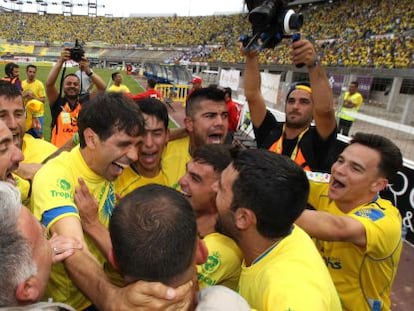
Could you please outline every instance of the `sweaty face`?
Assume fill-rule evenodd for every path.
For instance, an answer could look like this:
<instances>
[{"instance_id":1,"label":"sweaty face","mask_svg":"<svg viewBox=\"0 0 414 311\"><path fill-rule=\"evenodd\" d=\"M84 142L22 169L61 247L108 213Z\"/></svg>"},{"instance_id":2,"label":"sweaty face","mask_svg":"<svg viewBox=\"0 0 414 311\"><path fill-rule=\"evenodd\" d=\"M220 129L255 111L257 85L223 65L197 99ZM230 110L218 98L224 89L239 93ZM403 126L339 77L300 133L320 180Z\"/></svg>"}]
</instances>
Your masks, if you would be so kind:
<instances>
[{"instance_id":1,"label":"sweaty face","mask_svg":"<svg viewBox=\"0 0 414 311\"><path fill-rule=\"evenodd\" d=\"M143 114L145 121L145 132L141 143L138 150L138 159L137 164L139 172L143 175L147 177L155 177L159 173L160 167L161 157L164 149L168 141L168 129L166 129L163 122L156 117L152 115Z\"/></svg>"},{"instance_id":2,"label":"sweaty face","mask_svg":"<svg viewBox=\"0 0 414 311\"><path fill-rule=\"evenodd\" d=\"M78 77L76 76L69 76L64 79L63 86L63 90L66 97L70 99L75 99L78 97L80 90L80 82Z\"/></svg>"},{"instance_id":3,"label":"sweaty face","mask_svg":"<svg viewBox=\"0 0 414 311\"><path fill-rule=\"evenodd\" d=\"M362 145L355 143L346 147L331 168L331 175L329 191L329 198L336 201L338 204L356 207L357 205L371 201L378 190L376 187L380 181L384 181L383 177L379 176L378 166L380 162L380 155L377 151ZM357 201L362 199L361 203Z\"/></svg>"},{"instance_id":4,"label":"sweaty face","mask_svg":"<svg viewBox=\"0 0 414 311\"><path fill-rule=\"evenodd\" d=\"M4 96L0 96L0 120L2 120L10 130L12 133L14 142L21 150L22 146L23 138L25 131L25 120L26 116L22 97L18 96L14 98L7 98Z\"/></svg>"},{"instance_id":5,"label":"sweaty face","mask_svg":"<svg viewBox=\"0 0 414 311\"><path fill-rule=\"evenodd\" d=\"M32 250L32 258L37 268L37 272L35 276L38 281L37 285L40 291L38 299L42 297L50 275L52 264L52 250L45 236L45 232L40 224L34 216L30 213L28 209L22 206L18 222L19 229L28 242Z\"/></svg>"},{"instance_id":6,"label":"sweaty face","mask_svg":"<svg viewBox=\"0 0 414 311\"><path fill-rule=\"evenodd\" d=\"M98 136L94 133L94 142L92 147L94 154L94 161L91 167L96 173L110 181L115 180L118 176L122 174L124 168L128 167L133 162L137 161L138 155L138 148L142 138L141 136L131 136L122 131L115 130L114 134L104 141L100 140Z\"/></svg>"},{"instance_id":7,"label":"sweaty face","mask_svg":"<svg viewBox=\"0 0 414 311\"><path fill-rule=\"evenodd\" d=\"M11 132L4 123L5 122L0 121L0 179L11 183L14 185L16 184L15 180L12 175L12 172L18 168L19 164L23 159L23 155L20 149L14 144L12 134Z\"/></svg>"},{"instance_id":8,"label":"sweaty face","mask_svg":"<svg viewBox=\"0 0 414 311\"><path fill-rule=\"evenodd\" d=\"M293 90L289 96L286 102L285 110L286 118L286 126L292 128L305 128L309 126L312 120L313 110L312 112L313 107L311 94L304 90Z\"/></svg>"},{"instance_id":9,"label":"sweaty face","mask_svg":"<svg viewBox=\"0 0 414 311\"><path fill-rule=\"evenodd\" d=\"M33 81L35 78L36 74L36 70L35 68L29 67L27 70L26 75L27 73L27 78L29 81Z\"/></svg>"},{"instance_id":10,"label":"sweaty face","mask_svg":"<svg viewBox=\"0 0 414 311\"><path fill-rule=\"evenodd\" d=\"M204 100L199 105L198 109L193 117L186 117L186 127L189 133L190 137L192 137L195 146L199 146L207 144L223 144L226 137L228 129L228 116L227 107L224 101L220 102L216 102L211 100Z\"/></svg>"},{"instance_id":11,"label":"sweaty face","mask_svg":"<svg viewBox=\"0 0 414 311\"><path fill-rule=\"evenodd\" d=\"M231 237L236 240L238 236L238 230L235 224L234 212L231 207L233 200L233 192L232 188L235 181L237 179L238 173L231 164L222 172L219 181L215 183L213 187L217 192L216 200L216 204L218 212L218 217L217 226L219 231Z\"/></svg>"},{"instance_id":12,"label":"sweaty face","mask_svg":"<svg viewBox=\"0 0 414 311\"><path fill-rule=\"evenodd\" d=\"M189 201L197 215L201 214L204 212L209 212L213 209L215 209L216 192L213 188L213 184L219 179L219 174L215 172L211 165L197 162L191 160L187 165L187 169L185 174L179 181L180 186L183 193Z\"/></svg>"}]
</instances>

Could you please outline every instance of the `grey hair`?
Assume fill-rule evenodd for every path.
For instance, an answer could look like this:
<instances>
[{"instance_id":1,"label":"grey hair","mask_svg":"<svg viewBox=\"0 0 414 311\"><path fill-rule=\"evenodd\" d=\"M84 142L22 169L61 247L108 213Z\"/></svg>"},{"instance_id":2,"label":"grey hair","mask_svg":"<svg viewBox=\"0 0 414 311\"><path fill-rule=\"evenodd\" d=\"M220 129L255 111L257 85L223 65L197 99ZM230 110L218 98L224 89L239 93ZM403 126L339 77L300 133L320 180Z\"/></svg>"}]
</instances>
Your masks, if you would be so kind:
<instances>
[{"instance_id":1,"label":"grey hair","mask_svg":"<svg viewBox=\"0 0 414 311\"><path fill-rule=\"evenodd\" d=\"M17 305L16 294L16 289L18 285L37 273L36 266L32 259L32 249L28 242L21 233L18 226L18 220L22 206L20 192L14 186L7 182L0 181L0 272L0 307Z\"/></svg>"}]
</instances>

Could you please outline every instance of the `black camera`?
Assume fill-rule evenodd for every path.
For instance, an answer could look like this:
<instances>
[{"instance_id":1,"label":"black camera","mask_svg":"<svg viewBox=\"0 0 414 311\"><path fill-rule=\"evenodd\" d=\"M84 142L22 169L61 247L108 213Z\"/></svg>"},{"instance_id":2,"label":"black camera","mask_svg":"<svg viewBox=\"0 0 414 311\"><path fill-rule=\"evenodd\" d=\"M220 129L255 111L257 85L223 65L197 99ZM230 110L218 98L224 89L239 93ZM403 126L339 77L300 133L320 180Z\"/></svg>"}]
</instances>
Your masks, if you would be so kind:
<instances>
[{"instance_id":1,"label":"black camera","mask_svg":"<svg viewBox=\"0 0 414 311\"><path fill-rule=\"evenodd\" d=\"M273 49L284 38L291 38L294 33L299 31L303 24L303 15L295 13L294 9L288 9L288 1L280 0L245 0L249 11L248 20L252 24L253 36L249 37L244 36L241 40L246 48L253 46L258 47L262 49L266 48ZM297 34L294 38L298 39L301 36Z\"/></svg>"},{"instance_id":2,"label":"black camera","mask_svg":"<svg viewBox=\"0 0 414 311\"><path fill-rule=\"evenodd\" d=\"M79 45L78 39L76 39L75 44L76 45L72 48L70 48L70 58L74 61L78 63L81 61L85 54L85 52L82 45L80 43Z\"/></svg>"}]
</instances>

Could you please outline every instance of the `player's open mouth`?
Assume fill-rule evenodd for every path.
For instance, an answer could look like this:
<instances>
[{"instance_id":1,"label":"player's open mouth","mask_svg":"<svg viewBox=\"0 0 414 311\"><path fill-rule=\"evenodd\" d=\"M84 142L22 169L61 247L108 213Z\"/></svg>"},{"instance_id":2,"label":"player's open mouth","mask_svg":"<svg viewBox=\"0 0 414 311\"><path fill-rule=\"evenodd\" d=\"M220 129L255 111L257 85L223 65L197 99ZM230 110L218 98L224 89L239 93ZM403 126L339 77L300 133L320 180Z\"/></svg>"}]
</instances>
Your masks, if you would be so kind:
<instances>
[{"instance_id":1,"label":"player's open mouth","mask_svg":"<svg viewBox=\"0 0 414 311\"><path fill-rule=\"evenodd\" d=\"M208 141L209 143L218 144L222 143L222 139L223 135L221 134L212 134L208 136Z\"/></svg>"},{"instance_id":2,"label":"player's open mouth","mask_svg":"<svg viewBox=\"0 0 414 311\"><path fill-rule=\"evenodd\" d=\"M16 185L16 181L11 172L7 172L6 175L6 181L14 185L15 187Z\"/></svg>"},{"instance_id":3,"label":"player's open mouth","mask_svg":"<svg viewBox=\"0 0 414 311\"><path fill-rule=\"evenodd\" d=\"M331 187L334 189L340 189L345 187L345 184L341 182L334 178L331 179L333 179L331 183Z\"/></svg>"}]
</instances>

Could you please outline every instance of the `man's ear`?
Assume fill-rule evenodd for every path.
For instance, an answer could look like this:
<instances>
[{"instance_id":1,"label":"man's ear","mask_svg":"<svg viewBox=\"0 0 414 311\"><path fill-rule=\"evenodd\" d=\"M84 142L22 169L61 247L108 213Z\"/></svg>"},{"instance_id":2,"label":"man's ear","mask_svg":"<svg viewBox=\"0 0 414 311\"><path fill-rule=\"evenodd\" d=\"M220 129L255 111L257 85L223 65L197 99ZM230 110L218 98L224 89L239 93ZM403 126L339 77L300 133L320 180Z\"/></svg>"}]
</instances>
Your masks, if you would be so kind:
<instances>
[{"instance_id":1,"label":"man's ear","mask_svg":"<svg viewBox=\"0 0 414 311\"><path fill-rule=\"evenodd\" d=\"M35 276L33 276L23 282L19 283L16 289L15 296L16 294L16 299L19 303L24 304L34 303L38 301L42 297L40 297L43 289L41 289L38 280Z\"/></svg>"},{"instance_id":2,"label":"man's ear","mask_svg":"<svg viewBox=\"0 0 414 311\"><path fill-rule=\"evenodd\" d=\"M204 264L207 260L208 254L208 250L204 240L198 238L196 249L195 260L195 264L199 265Z\"/></svg>"},{"instance_id":3,"label":"man's ear","mask_svg":"<svg viewBox=\"0 0 414 311\"><path fill-rule=\"evenodd\" d=\"M250 228L252 226L256 226L257 221L255 213L251 210L246 208L240 207L235 212L233 218L234 216L234 222L236 227L240 230L246 230Z\"/></svg>"},{"instance_id":4,"label":"man's ear","mask_svg":"<svg viewBox=\"0 0 414 311\"><path fill-rule=\"evenodd\" d=\"M388 184L388 179L384 178L379 178L374 182L372 183L371 187L373 192L378 192L384 190Z\"/></svg>"},{"instance_id":5,"label":"man's ear","mask_svg":"<svg viewBox=\"0 0 414 311\"><path fill-rule=\"evenodd\" d=\"M83 133L86 145L90 148L94 149L96 147L97 139L98 138L95 132L90 128L86 128Z\"/></svg>"},{"instance_id":6,"label":"man's ear","mask_svg":"<svg viewBox=\"0 0 414 311\"><path fill-rule=\"evenodd\" d=\"M185 127L188 132L193 132L193 121L191 117L186 116L184 119L184 123Z\"/></svg>"},{"instance_id":7,"label":"man's ear","mask_svg":"<svg viewBox=\"0 0 414 311\"><path fill-rule=\"evenodd\" d=\"M119 266L116 260L112 246L108 254L108 260L112 266L113 267L117 270L120 271Z\"/></svg>"}]
</instances>

